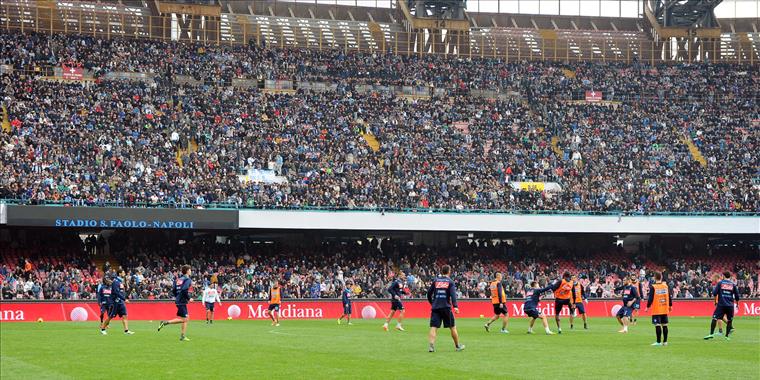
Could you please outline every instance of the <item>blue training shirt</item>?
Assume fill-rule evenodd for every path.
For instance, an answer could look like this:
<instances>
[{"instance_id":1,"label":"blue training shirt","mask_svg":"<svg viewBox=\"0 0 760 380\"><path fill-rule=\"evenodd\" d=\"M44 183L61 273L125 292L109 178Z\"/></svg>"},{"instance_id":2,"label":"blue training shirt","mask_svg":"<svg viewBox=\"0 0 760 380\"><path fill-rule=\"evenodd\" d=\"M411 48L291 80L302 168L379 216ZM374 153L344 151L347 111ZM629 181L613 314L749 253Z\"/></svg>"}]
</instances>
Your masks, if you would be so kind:
<instances>
[{"instance_id":1,"label":"blue training shirt","mask_svg":"<svg viewBox=\"0 0 760 380\"><path fill-rule=\"evenodd\" d=\"M734 302L739 302L739 295L736 284L731 281L727 279L723 279L717 283L713 291L713 296L717 298L715 303L719 306L728 307L733 307Z\"/></svg>"},{"instance_id":2,"label":"blue training shirt","mask_svg":"<svg viewBox=\"0 0 760 380\"><path fill-rule=\"evenodd\" d=\"M126 293L122 278L118 277L114 279L111 287L112 291L111 296L112 302L118 304L123 303L126 299Z\"/></svg>"},{"instance_id":3,"label":"blue training shirt","mask_svg":"<svg viewBox=\"0 0 760 380\"><path fill-rule=\"evenodd\" d=\"M552 290L552 285L545 286L547 287L539 288L527 289L525 295L524 309L536 309L542 293Z\"/></svg>"},{"instance_id":4,"label":"blue training shirt","mask_svg":"<svg viewBox=\"0 0 760 380\"><path fill-rule=\"evenodd\" d=\"M181 277L176 279L174 287L175 303L177 305L185 305L190 301L189 289L192 283L192 279L184 275Z\"/></svg>"},{"instance_id":5,"label":"blue training shirt","mask_svg":"<svg viewBox=\"0 0 760 380\"><path fill-rule=\"evenodd\" d=\"M453 307L458 307L457 300L455 283L448 277L436 277L429 289L427 293L427 298L433 309L445 309Z\"/></svg>"},{"instance_id":6,"label":"blue training shirt","mask_svg":"<svg viewBox=\"0 0 760 380\"><path fill-rule=\"evenodd\" d=\"M347 287L343 289L342 294L342 303L345 305L349 305L351 304L351 300L350 298L351 294L351 290Z\"/></svg>"}]
</instances>

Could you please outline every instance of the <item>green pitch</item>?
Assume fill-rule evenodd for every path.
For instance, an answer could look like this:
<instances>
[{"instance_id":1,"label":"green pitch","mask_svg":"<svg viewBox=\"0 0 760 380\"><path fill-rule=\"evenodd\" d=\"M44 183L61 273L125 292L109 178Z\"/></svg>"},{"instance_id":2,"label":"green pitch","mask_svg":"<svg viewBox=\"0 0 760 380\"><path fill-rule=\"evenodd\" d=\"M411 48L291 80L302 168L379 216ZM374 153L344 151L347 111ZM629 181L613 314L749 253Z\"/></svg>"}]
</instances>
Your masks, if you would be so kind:
<instances>
[{"instance_id":1,"label":"green pitch","mask_svg":"<svg viewBox=\"0 0 760 380\"><path fill-rule=\"evenodd\" d=\"M456 353L447 330L440 330L436 353L427 353L427 320L410 320L405 323L406 332L383 332L380 320L357 320L353 326L338 325L333 321L284 321L280 327L271 327L267 321L218 321L212 325L192 321L188 329L189 342L179 342L179 325L168 326L160 332L156 331L157 323L133 322L129 325L136 335L123 336L119 320L113 322L108 336L101 336L95 323L3 323L0 327L0 377L4 379L197 379L251 379L274 378L303 379L346 379L367 378L396 379L491 378L546 379L625 379L664 378L693 379L760 379L760 318L737 318L735 334L729 342L720 337L710 341L701 340L710 327L708 318L672 318L668 347L649 347L654 340L654 329L645 317L626 335L616 333L617 323L611 318L590 320L590 330L570 330L565 319L563 335L545 336L537 321L536 335L526 335L527 318L511 318L508 335L498 334L498 324L487 334L483 328L483 319L461 319L457 321L466 351Z\"/></svg>"}]
</instances>

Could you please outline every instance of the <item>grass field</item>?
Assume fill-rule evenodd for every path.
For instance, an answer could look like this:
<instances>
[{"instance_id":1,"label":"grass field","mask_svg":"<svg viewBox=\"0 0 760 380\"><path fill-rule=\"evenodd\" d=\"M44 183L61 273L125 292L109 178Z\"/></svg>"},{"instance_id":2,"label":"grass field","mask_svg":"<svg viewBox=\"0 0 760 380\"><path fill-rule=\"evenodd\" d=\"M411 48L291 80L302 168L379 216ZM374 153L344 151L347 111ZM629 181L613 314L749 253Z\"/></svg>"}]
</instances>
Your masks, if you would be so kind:
<instances>
[{"instance_id":1,"label":"grass field","mask_svg":"<svg viewBox=\"0 0 760 380\"><path fill-rule=\"evenodd\" d=\"M116 379L254 379L258 378L333 379L377 378L388 379L484 379L505 378L528 379L641 379L645 378L702 379L760 379L760 318L737 318L735 335L730 342L719 337L711 341L702 341L710 325L707 318L671 318L669 347L651 347L655 331L645 318L626 335L616 333L617 325L613 319L591 319L589 330L564 331L562 335L547 336L542 333L526 336L527 319L511 318L509 335L484 332L482 319L461 319L457 321L466 351L455 352L447 330L440 330L436 354L427 352L427 320L408 320L405 332L383 332L380 321L357 320L353 326L338 325L333 321L285 321L277 329L264 321L218 321L212 325L192 321L188 329L189 342L179 342L179 325L169 326L159 333L155 323L133 322L129 325L136 334L128 337L120 333L121 322L115 321L108 336L101 336L95 323L3 323L0 327L0 377L7 379L111 378Z\"/></svg>"}]
</instances>

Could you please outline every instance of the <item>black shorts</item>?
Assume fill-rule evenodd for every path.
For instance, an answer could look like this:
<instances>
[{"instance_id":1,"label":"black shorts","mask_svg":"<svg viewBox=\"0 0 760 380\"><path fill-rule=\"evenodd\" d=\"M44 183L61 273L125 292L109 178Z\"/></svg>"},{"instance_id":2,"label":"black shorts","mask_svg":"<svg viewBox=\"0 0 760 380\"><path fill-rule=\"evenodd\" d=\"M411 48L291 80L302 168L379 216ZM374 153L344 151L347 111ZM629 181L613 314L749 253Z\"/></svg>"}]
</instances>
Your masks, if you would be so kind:
<instances>
[{"instance_id":1,"label":"black shorts","mask_svg":"<svg viewBox=\"0 0 760 380\"><path fill-rule=\"evenodd\" d=\"M503 315L508 316L508 312L505 304L493 304L493 307L494 315ZM504 305L504 307L501 306Z\"/></svg>"},{"instance_id":2,"label":"black shorts","mask_svg":"<svg viewBox=\"0 0 760 380\"><path fill-rule=\"evenodd\" d=\"M108 305L101 304L100 307L100 312L103 314L108 314L110 306Z\"/></svg>"},{"instance_id":3,"label":"black shorts","mask_svg":"<svg viewBox=\"0 0 760 380\"><path fill-rule=\"evenodd\" d=\"M431 312L430 323L430 327L440 328L442 323L444 328L448 328L455 327L455 319L452 310L448 308L443 309L432 309Z\"/></svg>"},{"instance_id":4,"label":"black shorts","mask_svg":"<svg viewBox=\"0 0 760 380\"><path fill-rule=\"evenodd\" d=\"M722 320L724 316L726 317L728 321L732 321L734 314L734 307L732 306L716 306L715 310L713 314L713 319L720 320Z\"/></svg>"},{"instance_id":5,"label":"black shorts","mask_svg":"<svg viewBox=\"0 0 760 380\"><path fill-rule=\"evenodd\" d=\"M536 318L540 318L542 315L541 311L539 309L535 308L527 308L529 309L524 309L525 314L529 317L536 319Z\"/></svg>"},{"instance_id":6,"label":"black shorts","mask_svg":"<svg viewBox=\"0 0 760 380\"><path fill-rule=\"evenodd\" d=\"M568 306L569 309L571 306L570 299L556 299L555 302L555 315L559 315L561 313L563 306Z\"/></svg>"},{"instance_id":7,"label":"black shorts","mask_svg":"<svg viewBox=\"0 0 760 380\"><path fill-rule=\"evenodd\" d=\"M280 310L280 304L270 304L268 307L268 311L275 311L279 312Z\"/></svg>"},{"instance_id":8,"label":"black shorts","mask_svg":"<svg viewBox=\"0 0 760 380\"><path fill-rule=\"evenodd\" d=\"M117 316L121 317L123 318L127 316L127 311L126 307L124 303L113 303L109 311L109 318L113 318Z\"/></svg>"},{"instance_id":9,"label":"black shorts","mask_svg":"<svg viewBox=\"0 0 760 380\"><path fill-rule=\"evenodd\" d=\"M400 300L394 300L396 299L392 300L391 301L391 310L393 311L400 310L404 310L404 307Z\"/></svg>"},{"instance_id":10,"label":"black shorts","mask_svg":"<svg viewBox=\"0 0 760 380\"><path fill-rule=\"evenodd\" d=\"M211 302L204 302L206 310L213 312L214 312L214 309L215 303Z\"/></svg>"},{"instance_id":11,"label":"black shorts","mask_svg":"<svg viewBox=\"0 0 760 380\"><path fill-rule=\"evenodd\" d=\"M176 305L177 309L177 311L176 315L179 317L184 318L188 318L189 314L188 313L187 305Z\"/></svg>"},{"instance_id":12,"label":"black shorts","mask_svg":"<svg viewBox=\"0 0 760 380\"><path fill-rule=\"evenodd\" d=\"M667 314L663 314L661 315L652 315L652 324L658 325L662 325L670 323L669 322L668 316Z\"/></svg>"},{"instance_id":13,"label":"black shorts","mask_svg":"<svg viewBox=\"0 0 760 380\"><path fill-rule=\"evenodd\" d=\"M621 318L628 317L630 318L632 314L633 309L631 307L623 306L622 306L617 313L616 316L617 317Z\"/></svg>"},{"instance_id":14,"label":"black shorts","mask_svg":"<svg viewBox=\"0 0 760 380\"><path fill-rule=\"evenodd\" d=\"M343 305L343 314L348 315L350 315L352 312L352 305L349 303Z\"/></svg>"},{"instance_id":15,"label":"black shorts","mask_svg":"<svg viewBox=\"0 0 760 380\"><path fill-rule=\"evenodd\" d=\"M582 301L577 303L575 303L575 309L577 310L577 314L579 315L582 314L586 314L585 307L585 306Z\"/></svg>"}]
</instances>

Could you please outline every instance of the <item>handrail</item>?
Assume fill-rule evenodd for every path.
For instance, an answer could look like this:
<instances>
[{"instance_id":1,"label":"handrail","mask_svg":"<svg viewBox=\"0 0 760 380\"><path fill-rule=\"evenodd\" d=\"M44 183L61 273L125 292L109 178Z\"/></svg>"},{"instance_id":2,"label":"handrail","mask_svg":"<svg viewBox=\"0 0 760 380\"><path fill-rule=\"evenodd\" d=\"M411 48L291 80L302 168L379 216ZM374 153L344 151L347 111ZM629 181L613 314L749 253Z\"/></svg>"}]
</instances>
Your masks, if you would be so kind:
<instances>
[{"instance_id":1,"label":"handrail","mask_svg":"<svg viewBox=\"0 0 760 380\"><path fill-rule=\"evenodd\" d=\"M72 201L52 201L48 200L38 203L29 199L7 198L0 198L0 204L37 206L44 207L99 207L124 208L155 208L178 209L242 210L308 212L357 212L402 213L460 214L497 214L520 215L554 215L577 216L628 216L696 216L700 217L713 216L754 217L760 216L760 211L649 211L645 212L620 210L606 211L541 210L493 209L442 209L420 208L378 207L373 208L361 207L309 206L300 206L246 205L241 203L225 202L215 202L197 205L192 202L159 202L155 203L141 201L128 203L124 201L101 201L91 204Z\"/></svg>"}]
</instances>

